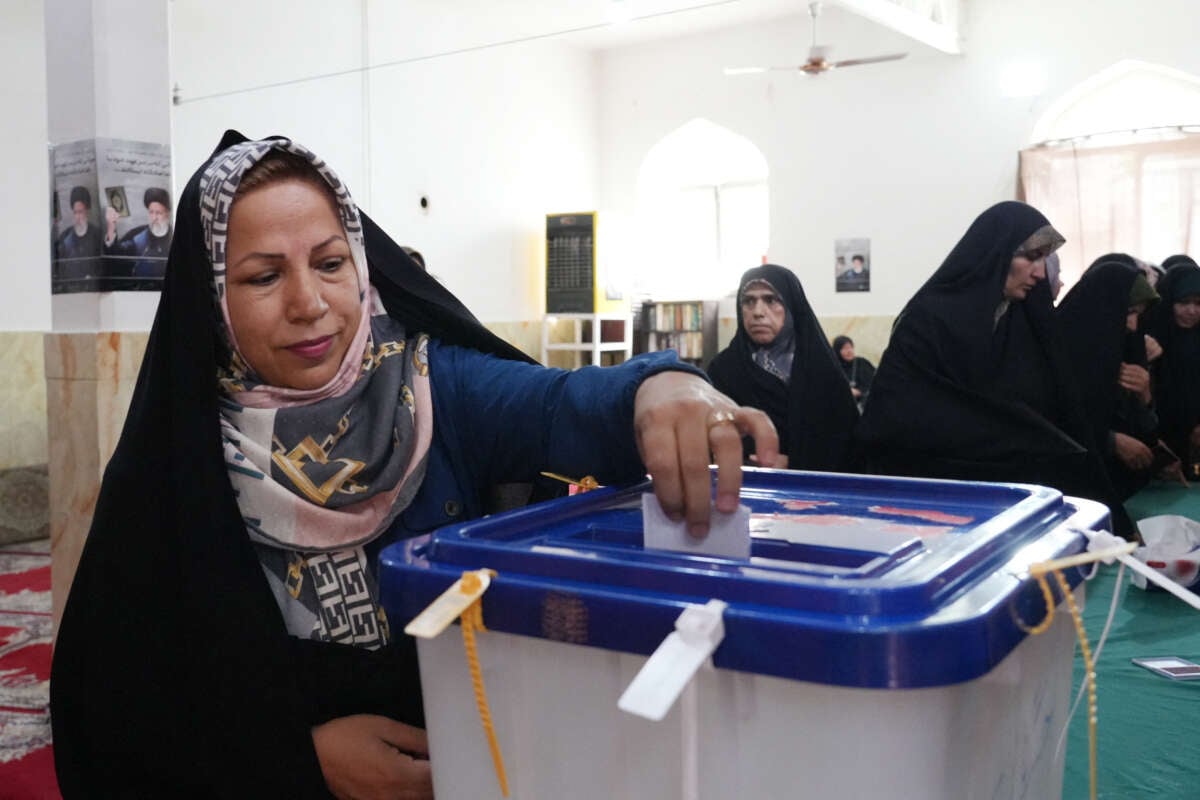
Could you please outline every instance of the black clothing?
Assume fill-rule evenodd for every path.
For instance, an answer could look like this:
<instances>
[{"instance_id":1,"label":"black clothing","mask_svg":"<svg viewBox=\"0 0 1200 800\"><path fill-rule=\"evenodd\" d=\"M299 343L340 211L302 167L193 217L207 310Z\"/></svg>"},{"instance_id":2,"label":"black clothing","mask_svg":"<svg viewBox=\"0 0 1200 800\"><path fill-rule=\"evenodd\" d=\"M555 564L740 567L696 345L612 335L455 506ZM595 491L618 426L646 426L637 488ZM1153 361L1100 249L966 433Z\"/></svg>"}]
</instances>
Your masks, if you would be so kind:
<instances>
[{"instance_id":1,"label":"black clothing","mask_svg":"<svg viewBox=\"0 0 1200 800\"><path fill-rule=\"evenodd\" d=\"M1094 263L1062 301L1056 312L1065 352L1077 383L1094 441L1102 447L1105 465L1119 500L1124 500L1146 485L1150 477L1149 471L1133 471L1117 458L1111 442L1112 433L1126 433L1152 448L1157 442L1157 419L1152 411L1131 392L1118 386L1121 363L1127 363L1147 368L1144 340L1140 333L1127 331L1126 322L1132 285L1141 272L1134 264L1115 260Z\"/></svg>"},{"instance_id":2,"label":"black clothing","mask_svg":"<svg viewBox=\"0 0 1200 800\"><path fill-rule=\"evenodd\" d=\"M100 232L96 227L89 224L83 236L78 235L73 227L69 227L59 236L55 256L60 259L72 259L91 258L101 255L102 238Z\"/></svg>"},{"instance_id":3,"label":"black clothing","mask_svg":"<svg viewBox=\"0 0 1200 800\"><path fill-rule=\"evenodd\" d=\"M148 225L141 225L132 229L120 238L104 248L106 272L106 288L118 290L159 290L162 286L162 278L165 273L172 235L171 229L164 236L155 236Z\"/></svg>"},{"instance_id":4,"label":"black clothing","mask_svg":"<svg viewBox=\"0 0 1200 800\"><path fill-rule=\"evenodd\" d=\"M752 355L757 346L746 332L740 302L737 309L737 331L730 345L713 359L707 370L714 386L739 404L761 409L770 417L778 432L781 452L788 455L790 469L844 471L851 467L852 434L858 415L852 396L822 329L807 301L799 280L791 270L777 265L765 265L746 271L739 284L740 288L757 279L767 280L781 297L792 319L795 343L789 384L752 362Z\"/></svg>"},{"instance_id":5,"label":"black clothing","mask_svg":"<svg viewBox=\"0 0 1200 800\"><path fill-rule=\"evenodd\" d=\"M872 385L872 396L858 428L870 470L885 474L1046 484L1069 494L1099 499L1113 506L1112 493L1056 339L1049 288L1040 279L1023 301L1004 302L1004 288L1015 251L1049 224L1039 211L1020 202L1004 202L991 207L977 218L931 278L918 291L899 315Z\"/></svg>"},{"instance_id":6,"label":"black clothing","mask_svg":"<svg viewBox=\"0 0 1200 800\"><path fill-rule=\"evenodd\" d=\"M1178 264L1197 266L1197 262L1189 256L1185 254L1176 254L1169 257L1163 261L1161 268L1165 271Z\"/></svg>"},{"instance_id":7,"label":"black clothing","mask_svg":"<svg viewBox=\"0 0 1200 800\"><path fill-rule=\"evenodd\" d=\"M861 394L856 399L856 403L860 411L865 407L876 370L874 365L868 360L858 355L848 362L841 356L841 349L848 343L853 345L853 341L848 336L838 336L833 341L832 348L845 377L852 389L857 389Z\"/></svg>"},{"instance_id":8,"label":"black clothing","mask_svg":"<svg viewBox=\"0 0 1200 800\"><path fill-rule=\"evenodd\" d=\"M293 638L287 634L234 496L223 459L216 380L221 344L215 319L211 269L201 228L199 206L201 166L183 192L162 295L122 435L105 473L91 528L60 625L52 669L51 700L56 767L63 797L329 797L310 737L311 726L356 712L383 714L416 725L424 725L414 651L407 636L381 651ZM521 361L527 358L483 328L449 292L416 266L363 215L370 276L389 311L450 342ZM228 131L214 155L246 138Z\"/></svg>"},{"instance_id":9,"label":"black clothing","mask_svg":"<svg viewBox=\"0 0 1200 800\"><path fill-rule=\"evenodd\" d=\"M103 240L101 232L94 226L89 224L83 236L79 236L72 227L68 227L58 238L55 243L53 274L55 291L77 291L91 288L91 278L101 275L102 263L100 258Z\"/></svg>"},{"instance_id":10,"label":"black clothing","mask_svg":"<svg viewBox=\"0 0 1200 800\"><path fill-rule=\"evenodd\" d=\"M1161 299L1150 315L1149 332L1163 348L1163 355L1154 366L1155 395L1163 441L1187 464L1196 461L1198 455L1190 445L1191 432L1200 422L1200 326L1184 330L1175 323L1173 305L1185 297L1200 291L1200 268L1188 256L1174 256L1165 262L1171 265L1156 287Z\"/></svg>"},{"instance_id":11,"label":"black clothing","mask_svg":"<svg viewBox=\"0 0 1200 800\"><path fill-rule=\"evenodd\" d=\"M1126 253L1118 252L1113 252L1101 256L1093 261L1088 270L1094 269L1098 267L1102 264L1115 262L1129 267L1136 270L1140 270L1139 262L1133 256Z\"/></svg>"},{"instance_id":12,"label":"black clothing","mask_svg":"<svg viewBox=\"0 0 1200 800\"><path fill-rule=\"evenodd\" d=\"M839 292L862 292L869 291L870 285L870 276L869 271L865 268L856 272L852 267L836 277L836 290Z\"/></svg>"}]
</instances>

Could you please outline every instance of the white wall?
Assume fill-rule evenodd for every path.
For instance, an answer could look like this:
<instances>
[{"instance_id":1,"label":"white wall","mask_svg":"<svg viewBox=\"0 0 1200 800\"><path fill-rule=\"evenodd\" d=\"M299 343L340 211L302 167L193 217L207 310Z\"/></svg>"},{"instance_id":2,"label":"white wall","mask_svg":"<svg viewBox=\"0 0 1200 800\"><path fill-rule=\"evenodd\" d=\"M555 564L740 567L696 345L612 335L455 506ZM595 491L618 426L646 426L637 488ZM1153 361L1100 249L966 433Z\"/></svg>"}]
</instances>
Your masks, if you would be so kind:
<instances>
[{"instance_id":1,"label":"white wall","mask_svg":"<svg viewBox=\"0 0 1200 800\"><path fill-rule=\"evenodd\" d=\"M942 55L827 4L819 38L837 46L836 57L909 49L908 61L835 72L813 80L790 74L725 78L724 64L799 63L809 40L808 19L800 16L593 55L554 39L435 57L457 43L476 46L496 39L485 0L460 0L458 21L436 0L342 2L335 13L321 0L171 0L171 81L179 82L185 103L173 109L172 136L178 190L228 126L256 135L286 132L320 152L338 169L364 205L399 240L423 250L435 272L486 321L530 319L541 313L541 218L545 211L598 209L620 219L632 213L638 166L653 142L696 115L748 136L768 155L772 189L772 259L798 268L821 314L892 314L942 258L976 212L1015 193L1016 153L1052 99L1120 58L1140 58L1200 74L1194 0L1157 0L1136 5L1119 0L972 0L966 25L968 55ZM67 0L9 0L2 13L0 63L14 79L3 86L8 113L0 122L10 157L5 185L22 187L0 199L0 226L11 254L0 304L5 329L49 329L46 139L43 8L64 8ZM831 240L854 235L872 238L875 272L871 294L838 295L832 291ZM138 76L119 44L107 53L85 56L101 68L100 85L119 95L123 75L138 92L160 92L162 74ZM1044 65L1048 85L1038 98L1012 99L999 94L1000 72L1011 62L1030 59ZM82 131L79 135L122 135L116 113L104 112L111 132ZM69 36L68 17L55 12L52 36ZM346 74L262 89L252 87L336 72ZM136 0L107 0L82 6L117 10ZM365 63L395 63L364 75L354 71ZM507 33L538 33L537 20ZM422 193L432 201L428 215L416 206ZM50 129L68 129L54 112Z\"/></svg>"},{"instance_id":2,"label":"white wall","mask_svg":"<svg viewBox=\"0 0 1200 800\"><path fill-rule=\"evenodd\" d=\"M170 144L170 66L168 16L169 0L93 0L93 25L95 42L94 73L96 104L96 136ZM57 98L51 94L52 101L57 105Z\"/></svg>"},{"instance_id":3,"label":"white wall","mask_svg":"<svg viewBox=\"0 0 1200 800\"><path fill-rule=\"evenodd\" d=\"M399 241L413 245L425 255L429 268L484 321L539 319L544 309L544 238L546 213L594 210L596 137L594 59L590 54L554 43L538 42L381 71L372 79L372 208L382 225ZM418 201L423 194L429 196L429 212L422 214Z\"/></svg>"},{"instance_id":4,"label":"white wall","mask_svg":"<svg viewBox=\"0 0 1200 800\"><path fill-rule=\"evenodd\" d=\"M225 128L234 127L251 136L285 133L319 153L337 170L359 202L395 239L424 253L430 269L485 322L540 318L543 309L542 244L546 212L594 209L597 143L595 56L561 42L537 41L429 59L433 47L453 41L453 16L435 4L366 2L367 27L357 9L334 15L319 0L257 2L250 8L229 0L176 0L172 6L174 71L184 102L175 108L173 124L176 183L181 188L195 168L208 156ZM233 90L336 72L348 74L229 94ZM354 71L364 63L391 64L364 74ZM230 32L229 16L237 16L240 26ZM418 206L421 196L429 197L428 212Z\"/></svg>"},{"instance_id":5,"label":"white wall","mask_svg":"<svg viewBox=\"0 0 1200 800\"><path fill-rule=\"evenodd\" d=\"M3 190L0 194L0 241L4 242L5 255L0 267L0 331L48 330L50 321L50 247L51 237L45 65L45 38L42 0L7 0L0 15L0 74L6 77L0 85L0 137L5 155Z\"/></svg>"},{"instance_id":6,"label":"white wall","mask_svg":"<svg viewBox=\"0 0 1200 800\"><path fill-rule=\"evenodd\" d=\"M1133 56L1200 74L1200 51L1195 44L1198 11L1194 0L1161 0L1133 5L1125 0L974 0L968 5L966 56L940 54L828 4L820 22L819 41L835 45L835 59L908 50L908 60L831 72L816 79L789 73L725 77L723 66L801 63L812 32L805 16L603 53L600 59L600 164L602 208L632 211L640 161L660 137L698 115L749 137L768 156L771 191L771 260L796 269L819 315L894 314L938 264L978 213L994 202L1016 196L1017 151L1027 144L1036 120L1058 95L1115 61ZM870 294L836 294L833 287L833 239L862 236L872 239L873 278ZM1043 68L1047 86L1037 98L1002 97L999 82L1007 67L1028 61Z\"/></svg>"}]
</instances>

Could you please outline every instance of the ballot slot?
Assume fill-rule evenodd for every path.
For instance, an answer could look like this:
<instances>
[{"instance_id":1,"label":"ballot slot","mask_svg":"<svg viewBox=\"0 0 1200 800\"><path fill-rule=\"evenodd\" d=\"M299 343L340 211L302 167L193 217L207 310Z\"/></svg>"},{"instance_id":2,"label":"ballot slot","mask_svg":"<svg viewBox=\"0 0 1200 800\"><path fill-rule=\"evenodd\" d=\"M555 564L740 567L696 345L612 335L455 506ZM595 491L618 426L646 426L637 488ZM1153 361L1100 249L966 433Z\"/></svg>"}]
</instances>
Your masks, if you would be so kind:
<instances>
[{"instance_id":1,"label":"ballot slot","mask_svg":"<svg viewBox=\"0 0 1200 800\"><path fill-rule=\"evenodd\" d=\"M884 608L900 614L922 613L977 575L1000 567L1015 536L1039 536L1067 515L1060 493L1042 487L931 481L811 473L800 476L747 469L740 501L749 508L749 559L645 548L642 509L643 495L654 492L652 482L620 489L606 488L437 531L423 547L421 555L432 563L471 569L487 566L505 574L593 583L601 578L608 587L720 597L729 602L769 603L783 608L852 614L874 613Z\"/></svg>"}]
</instances>

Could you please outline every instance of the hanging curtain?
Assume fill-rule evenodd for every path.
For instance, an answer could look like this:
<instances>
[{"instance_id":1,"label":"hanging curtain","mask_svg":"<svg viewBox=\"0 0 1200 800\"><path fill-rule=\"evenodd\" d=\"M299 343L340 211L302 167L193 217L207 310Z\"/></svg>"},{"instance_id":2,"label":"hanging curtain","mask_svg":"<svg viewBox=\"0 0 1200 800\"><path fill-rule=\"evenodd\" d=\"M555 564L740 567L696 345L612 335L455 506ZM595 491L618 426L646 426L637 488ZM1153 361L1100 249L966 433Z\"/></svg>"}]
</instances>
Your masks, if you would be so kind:
<instances>
[{"instance_id":1,"label":"hanging curtain","mask_svg":"<svg viewBox=\"0 0 1200 800\"><path fill-rule=\"evenodd\" d=\"M1200 135L1182 135L1181 139L1102 146L1071 142L1033 147L1020 152L1020 189L1023 200L1041 210L1068 241L1060 250L1063 280L1068 289L1092 260L1108 252L1126 252L1151 263L1159 263L1170 254L1183 253L1197 255L1200 250Z\"/></svg>"}]
</instances>

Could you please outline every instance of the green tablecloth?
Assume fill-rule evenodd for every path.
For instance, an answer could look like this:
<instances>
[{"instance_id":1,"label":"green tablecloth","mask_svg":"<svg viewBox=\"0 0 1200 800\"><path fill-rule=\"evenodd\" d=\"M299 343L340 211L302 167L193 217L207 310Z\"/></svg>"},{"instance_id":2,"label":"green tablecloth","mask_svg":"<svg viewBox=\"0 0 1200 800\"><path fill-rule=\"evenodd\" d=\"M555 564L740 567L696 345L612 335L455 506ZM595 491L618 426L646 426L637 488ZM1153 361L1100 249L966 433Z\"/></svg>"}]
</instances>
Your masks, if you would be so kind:
<instances>
[{"instance_id":1,"label":"green tablecloth","mask_svg":"<svg viewBox=\"0 0 1200 800\"><path fill-rule=\"evenodd\" d=\"M1200 662L1200 614L1165 592L1146 592L1130 585L1126 569L1122 596L1107 643L1098 661L1098 796L1107 800L1198 800L1200 789L1200 681L1173 681L1130 663L1133 657L1178 656ZM1126 504L1134 519L1171 513L1200 520L1200 488L1157 484L1142 491ZM1066 755L1063 800L1085 800L1089 797L1086 695L1070 726ZM1117 566L1106 566L1088 586L1085 623L1093 649L1103 629L1112 596ZM1075 684L1077 692L1082 672L1081 659L1076 655Z\"/></svg>"},{"instance_id":2,"label":"green tablecloth","mask_svg":"<svg viewBox=\"0 0 1200 800\"><path fill-rule=\"evenodd\" d=\"M1200 521L1200 483L1186 488L1179 484L1155 482L1143 490L1126 502L1126 508L1135 521L1146 517L1170 514L1179 515ZM1200 797L1200 792L1195 796Z\"/></svg>"}]
</instances>

